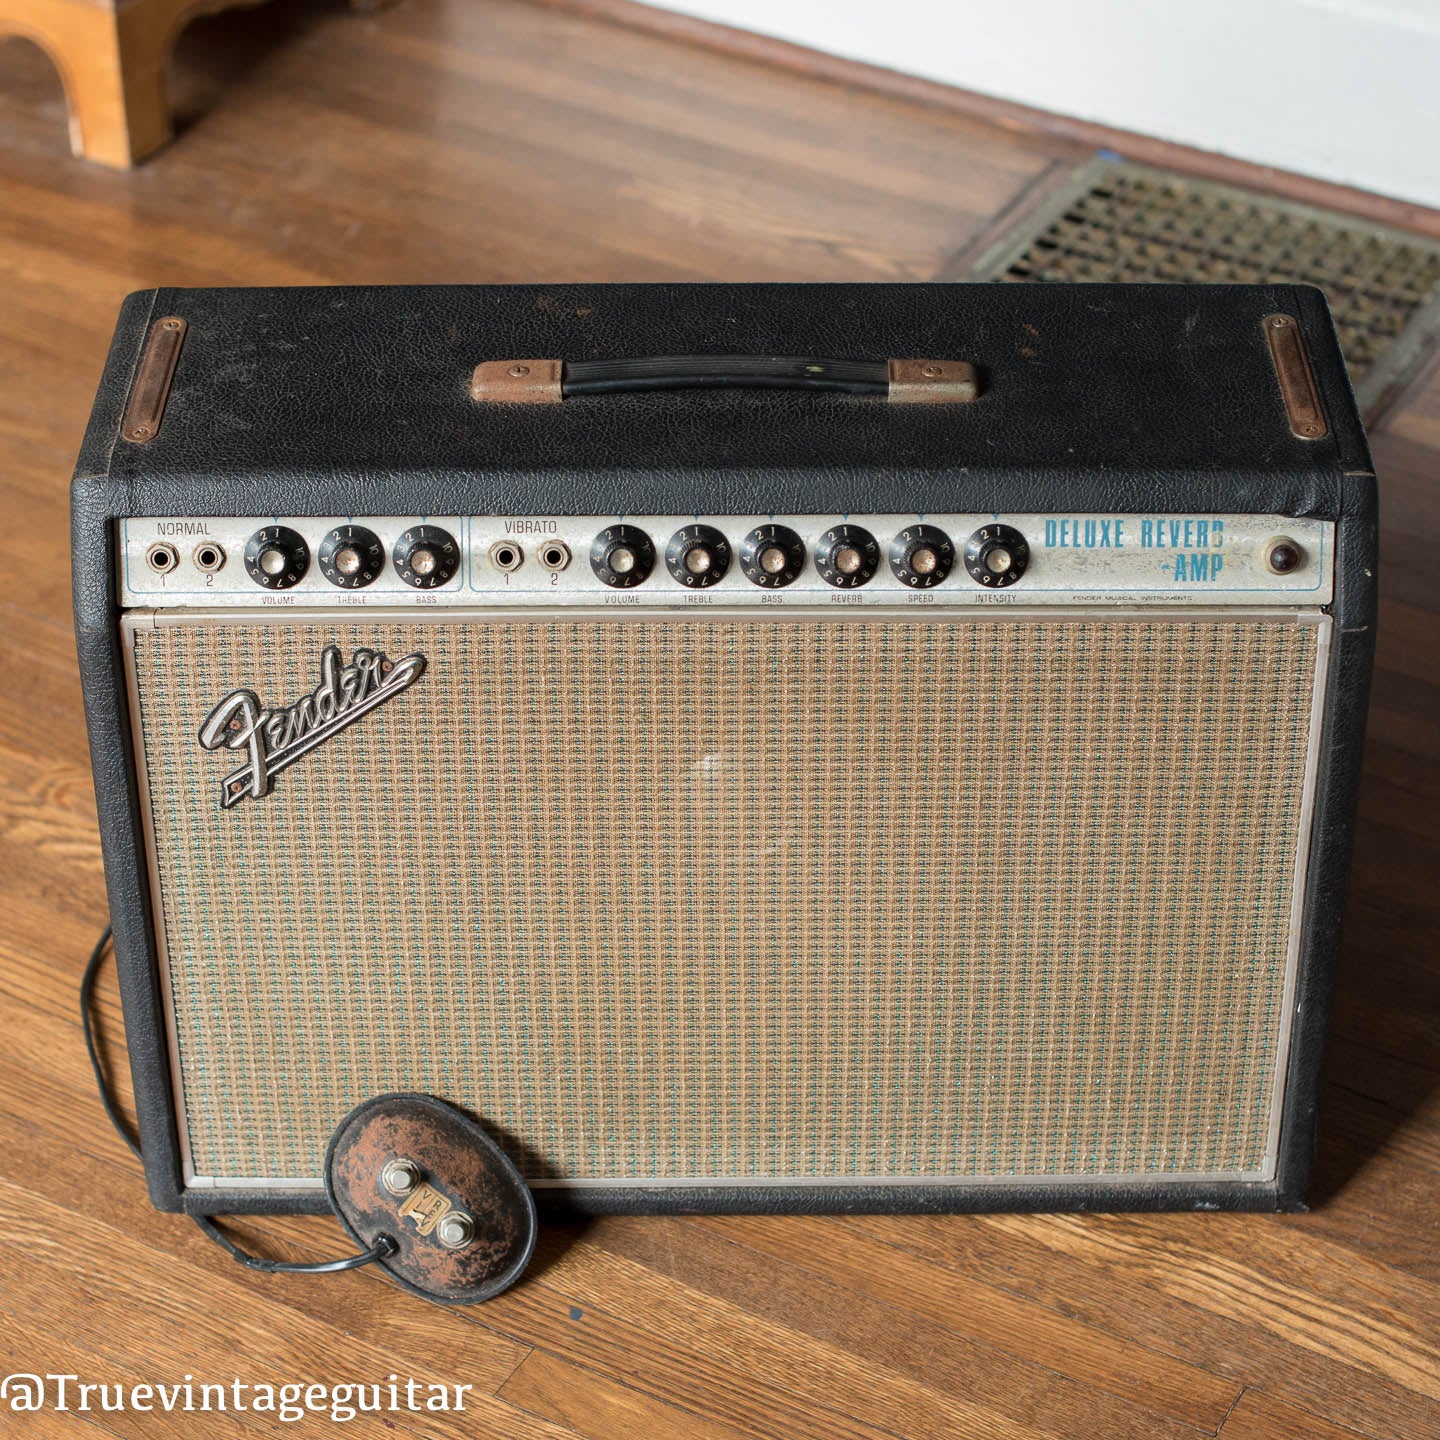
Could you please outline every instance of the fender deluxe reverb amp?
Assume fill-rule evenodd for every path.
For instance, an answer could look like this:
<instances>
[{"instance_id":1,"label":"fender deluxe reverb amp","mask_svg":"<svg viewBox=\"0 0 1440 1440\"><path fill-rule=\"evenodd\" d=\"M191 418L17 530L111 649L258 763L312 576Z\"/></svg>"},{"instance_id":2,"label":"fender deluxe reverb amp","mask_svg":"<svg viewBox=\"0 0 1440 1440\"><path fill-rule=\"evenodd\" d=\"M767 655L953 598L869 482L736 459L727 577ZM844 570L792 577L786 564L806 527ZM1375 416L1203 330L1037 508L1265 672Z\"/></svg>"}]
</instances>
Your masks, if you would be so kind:
<instances>
[{"instance_id":1,"label":"fender deluxe reverb amp","mask_svg":"<svg viewBox=\"0 0 1440 1440\"><path fill-rule=\"evenodd\" d=\"M149 291L125 303L73 487L76 623L148 1184L158 1206L200 1212L319 1208L327 1137L366 1096L422 1091L463 1108L509 1156L540 1198L593 1210L1295 1207L1306 1186L1373 639L1376 496L1371 466L1323 298L1305 287L830 286L790 285Z\"/></svg>"}]
</instances>

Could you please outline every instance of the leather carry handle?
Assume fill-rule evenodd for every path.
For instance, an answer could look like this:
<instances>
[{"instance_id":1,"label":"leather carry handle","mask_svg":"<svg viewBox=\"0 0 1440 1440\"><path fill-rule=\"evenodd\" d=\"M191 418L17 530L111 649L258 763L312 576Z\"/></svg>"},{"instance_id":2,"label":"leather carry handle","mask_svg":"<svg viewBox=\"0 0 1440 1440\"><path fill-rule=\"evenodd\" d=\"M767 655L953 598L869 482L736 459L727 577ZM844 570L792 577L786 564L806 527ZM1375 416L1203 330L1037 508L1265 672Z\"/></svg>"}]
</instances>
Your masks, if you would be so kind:
<instances>
[{"instance_id":1,"label":"leather carry handle","mask_svg":"<svg viewBox=\"0 0 1440 1440\"><path fill-rule=\"evenodd\" d=\"M765 388L878 396L894 403L952 403L973 401L979 393L975 366L965 361L918 359L864 360L778 356L663 356L636 359L574 361L526 359L485 361L476 367L471 382L471 398L481 403L559 403L568 398L656 390L747 388Z\"/></svg>"}]
</instances>

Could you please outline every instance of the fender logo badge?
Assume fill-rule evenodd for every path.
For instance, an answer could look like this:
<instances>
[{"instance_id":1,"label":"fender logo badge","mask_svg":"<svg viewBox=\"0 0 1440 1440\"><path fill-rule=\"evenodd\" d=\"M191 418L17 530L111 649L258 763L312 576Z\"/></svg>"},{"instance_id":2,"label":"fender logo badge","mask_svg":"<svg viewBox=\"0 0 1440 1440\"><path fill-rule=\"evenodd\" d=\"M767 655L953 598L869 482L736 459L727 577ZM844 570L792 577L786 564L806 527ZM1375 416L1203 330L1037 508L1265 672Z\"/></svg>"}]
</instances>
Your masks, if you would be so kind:
<instances>
[{"instance_id":1,"label":"fender logo badge","mask_svg":"<svg viewBox=\"0 0 1440 1440\"><path fill-rule=\"evenodd\" d=\"M210 751L221 748L247 752L248 763L224 778L221 785L221 807L230 808L247 796L259 799L272 791L275 775L411 685L425 672L426 658L417 653L395 661L370 649L357 649L350 663L344 666L340 649L332 644L324 649L321 659L322 680L313 692L287 707L273 710L263 707L253 691L238 688L216 705L199 729L199 744Z\"/></svg>"}]
</instances>

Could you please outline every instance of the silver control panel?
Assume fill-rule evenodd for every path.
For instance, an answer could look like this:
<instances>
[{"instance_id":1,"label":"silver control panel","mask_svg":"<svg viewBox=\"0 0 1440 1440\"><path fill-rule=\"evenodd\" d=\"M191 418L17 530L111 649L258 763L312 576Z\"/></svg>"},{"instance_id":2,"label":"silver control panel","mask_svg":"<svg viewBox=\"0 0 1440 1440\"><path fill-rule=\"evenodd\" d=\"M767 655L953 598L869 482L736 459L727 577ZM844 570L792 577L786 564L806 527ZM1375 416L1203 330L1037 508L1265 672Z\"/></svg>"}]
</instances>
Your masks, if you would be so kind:
<instances>
[{"instance_id":1,"label":"silver control panel","mask_svg":"<svg viewBox=\"0 0 1440 1440\"><path fill-rule=\"evenodd\" d=\"M1267 515L1025 513L796 516L624 516L150 517L118 521L119 602L126 608L535 606L608 605L671 609L692 607L1098 605L1318 606L1332 599L1334 528L1331 522Z\"/></svg>"}]
</instances>

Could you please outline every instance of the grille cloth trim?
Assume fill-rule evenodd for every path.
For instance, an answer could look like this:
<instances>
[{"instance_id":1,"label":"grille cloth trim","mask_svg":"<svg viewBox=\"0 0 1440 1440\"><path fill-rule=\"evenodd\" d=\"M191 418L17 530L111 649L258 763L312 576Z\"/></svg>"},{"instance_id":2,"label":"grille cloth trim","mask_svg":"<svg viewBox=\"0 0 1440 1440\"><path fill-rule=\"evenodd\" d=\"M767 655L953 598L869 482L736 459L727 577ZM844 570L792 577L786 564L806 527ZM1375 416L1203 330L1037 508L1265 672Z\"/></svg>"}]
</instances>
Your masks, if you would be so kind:
<instances>
[{"instance_id":1,"label":"grille cloth trim","mask_svg":"<svg viewBox=\"0 0 1440 1440\"><path fill-rule=\"evenodd\" d=\"M317 1177L330 1129L361 1098L392 1089L424 1089L469 1106L536 1180L1261 1174L1266 1158L1316 657L1315 627L1270 620L522 621L340 624L310 617L294 624L229 623L135 631L133 649L190 1165L196 1175L228 1181ZM241 685L282 706L314 689L324 644L428 655L421 681L279 775L273 795L221 811L217 787L237 757L201 750L195 735L210 706Z\"/></svg>"}]
</instances>

